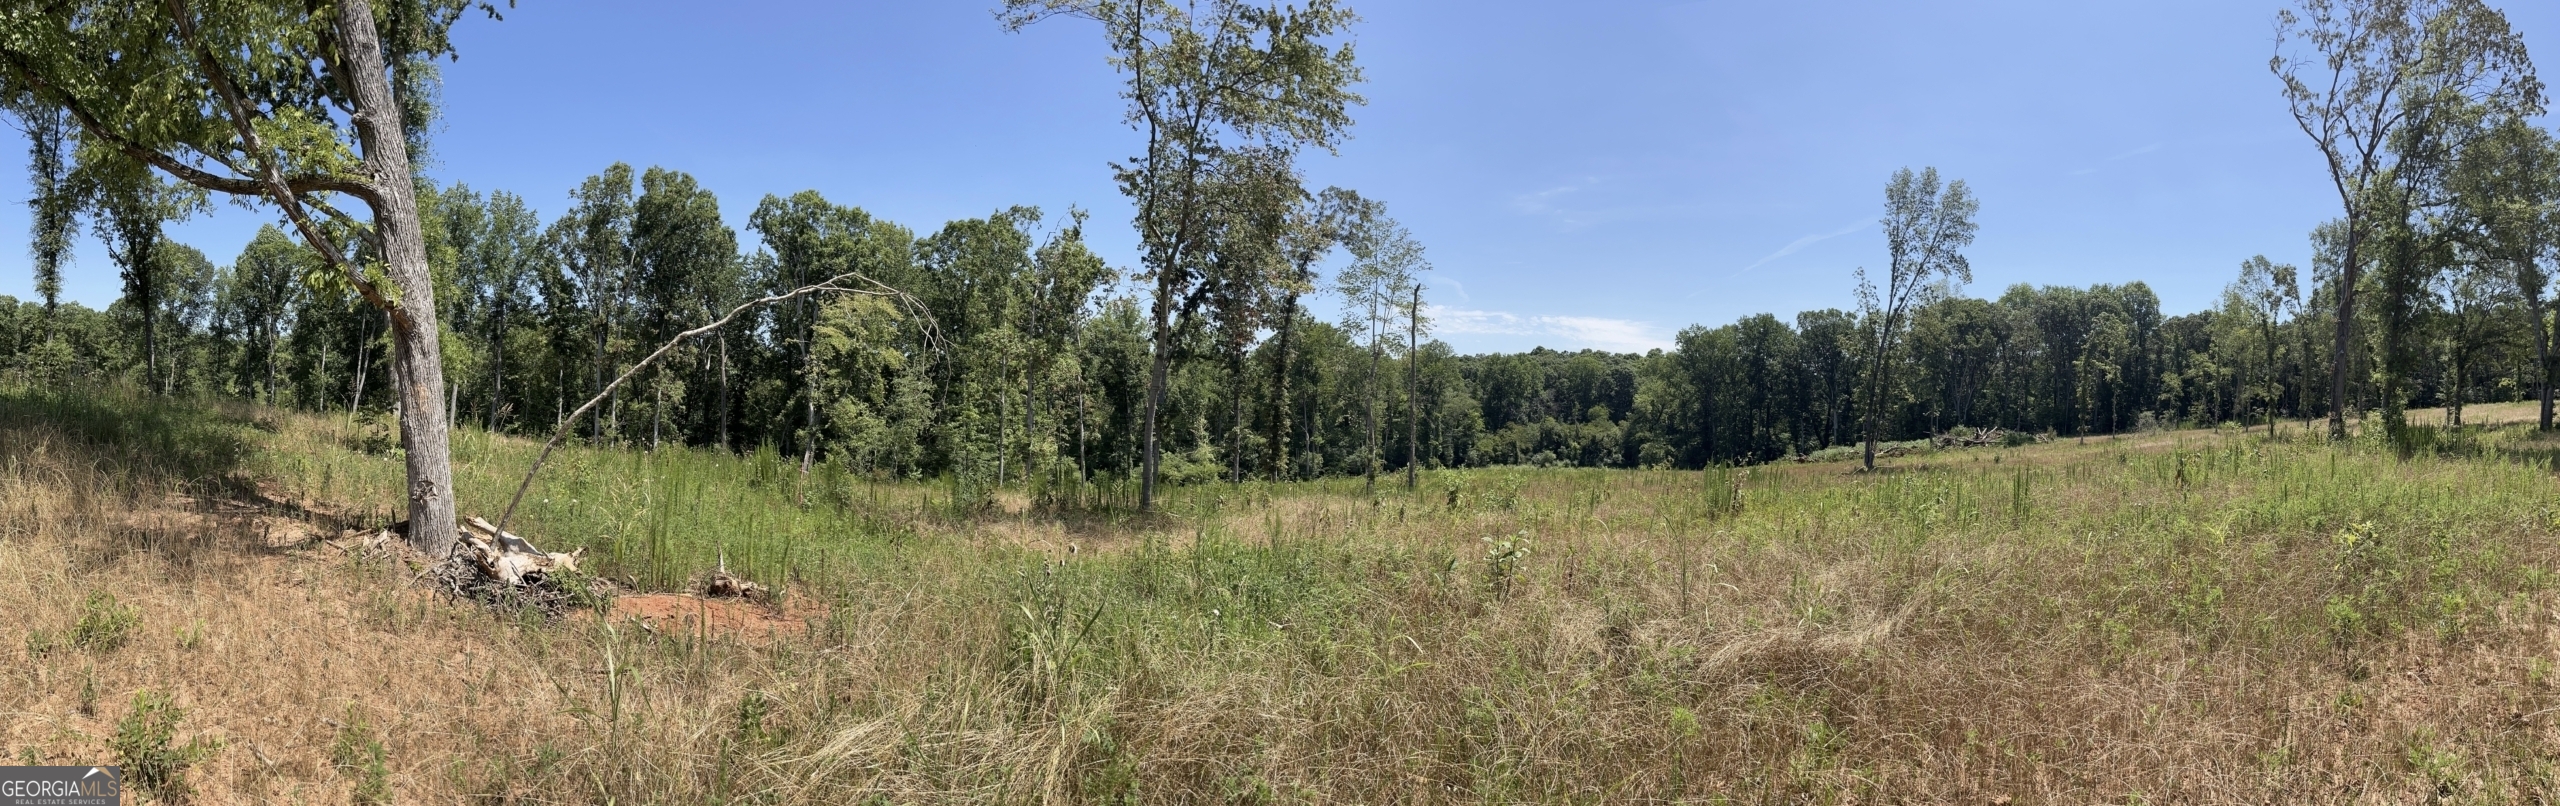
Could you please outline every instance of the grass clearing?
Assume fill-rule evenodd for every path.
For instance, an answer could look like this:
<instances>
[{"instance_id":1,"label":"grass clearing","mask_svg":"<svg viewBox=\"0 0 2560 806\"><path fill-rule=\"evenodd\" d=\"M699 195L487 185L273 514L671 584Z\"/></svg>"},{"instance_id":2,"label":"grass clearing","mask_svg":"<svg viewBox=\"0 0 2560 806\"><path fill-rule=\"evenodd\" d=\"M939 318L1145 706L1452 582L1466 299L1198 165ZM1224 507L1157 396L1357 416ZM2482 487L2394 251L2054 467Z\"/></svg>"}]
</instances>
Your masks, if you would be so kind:
<instances>
[{"instance_id":1,"label":"grass clearing","mask_svg":"<svg viewBox=\"0 0 2560 806\"><path fill-rule=\"evenodd\" d=\"M2554 595L2560 516L2549 459L2560 443L2513 426L2429 432L2406 445L2194 430L1916 454L1873 476L1836 461L1695 472L1495 469L1435 472L1367 498L1358 480L1177 488L1158 517L1128 515L1114 490L981 490L815 474L803 507L796 466L775 456L565 449L528 498L519 529L552 550L587 549L598 572L643 590L670 590L719 563L789 592L800 629L769 641L607 618L544 624L454 604L403 585L401 568L315 539L393 511L400 468L362 423L230 406L19 392L0 394L0 612L25 638L0 642L0 742L11 757L74 764L104 758L120 724L152 725L159 747L200 749L180 783L213 800L560 802L1981 802L2515 802L2557 797ZM538 445L466 431L455 439L463 511L492 514ZM127 613L120 642L71 649L93 612Z\"/></svg>"}]
</instances>

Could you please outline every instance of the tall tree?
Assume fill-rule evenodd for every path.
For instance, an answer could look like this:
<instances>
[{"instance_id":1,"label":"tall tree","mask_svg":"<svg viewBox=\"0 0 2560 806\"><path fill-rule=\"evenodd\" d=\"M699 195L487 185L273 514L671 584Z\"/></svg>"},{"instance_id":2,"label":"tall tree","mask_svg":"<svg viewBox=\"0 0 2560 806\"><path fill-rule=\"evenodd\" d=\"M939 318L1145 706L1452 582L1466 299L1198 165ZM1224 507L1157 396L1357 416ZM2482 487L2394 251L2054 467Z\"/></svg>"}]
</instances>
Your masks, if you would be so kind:
<instances>
[{"instance_id":1,"label":"tall tree","mask_svg":"<svg viewBox=\"0 0 2560 806\"><path fill-rule=\"evenodd\" d=\"M2554 420L2552 333L2546 315L2550 276L2546 262L2560 260L2560 145L2548 132L2520 119L2509 119L2465 149L2454 175L2456 231L2473 260L2489 263L2508 274L2506 285L2520 297L2533 361L2528 380L2539 403L2538 428L2550 431Z\"/></svg>"},{"instance_id":2,"label":"tall tree","mask_svg":"<svg viewBox=\"0 0 2560 806\"><path fill-rule=\"evenodd\" d=\"M2277 377L2279 353L2283 344L2277 332L2300 301L2296 267L2289 264L2276 264L2260 254L2243 262L2240 276L2225 292L2227 299L2236 304L2235 309L2246 316L2263 353L2254 376L2256 383L2248 387L2249 394L2267 405L2266 417L2270 434L2274 432L2275 410L2281 384Z\"/></svg>"},{"instance_id":3,"label":"tall tree","mask_svg":"<svg viewBox=\"0 0 2560 806\"><path fill-rule=\"evenodd\" d=\"M295 312L301 307L301 279L316 267L316 258L273 225L262 226L233 264L223 291L224 330L242 336L240 358L255 374L243 373L243 377L254 377L255 398L270 405L278 404L279 360L284 334L293 329Z\"/></svg>"},{"instance_id":4,"label":"tall tree","mask_svg":"<svg viewBox=\"0 0 2560 806\"><path fill-rule=\"evenodd\" d=\"M1277 483L1289 465L1287 430L1291 408L1289 400L1295 351L1293 338L1300 316L1300 298L1315 288L1316 264L1343 242L1362 217L1373 214L1376 208L1353 191L1332 187L1300 200L1287 214L1278 246L1287 270L1277 294L1281 307L1274 317L1273 373L1268 388L1267 444L1271 479Z\"/></svg>"},{"instance_id":5,"label":"tall tree","mask_svg":"<svg viewBox=\"0 0 2560 806\"><path fill-rule=\"evenodd\" d=\"M1369 363L1363 382L1365 447L1363 461L1368 486L1373 493L1382 453L1377 434L1381 366L1392 344L1395 319L1417 285L1416 274L1430 269L1422 247L1406 228L1381 213L1366 220L1363 227L1349 238L1346 246L1356 260L1337 275L1334 289L1343 306L1343 327L1368 342Z\"/></svg>"},{"instance_id":6,"label":"tall tree","mask_svg":"<svg viewBox=\"0 0 2560 806\"><path fill-rule=\"evenodd\" d=\"M1975 238L1978 203L1961 179L1943 185L1934 166L1915 174L1907 168L1896 171L1886 188L1886 215L1881 221L1889 253L1886 285L1879 289L1863 268L1858 271L1858 295L1868 363L1863 464L1868 471L1874 467L1880 415L1888 385L1889 373L1913 307L1944 291L1948 284L1971 283L1970 265L1961 251Z\"/></svg>"},{"instance_id":7,"label":"tall tree","mask_svg":"<svg viewBox=\"0 0 2560 806\"><path fill-rule=\"evenodd\" d=\"M1099 22L1116 68L1126 76L1127 120L1145 139L1140 157L1113 167L1122 190L1135 204L1144 279L1150 283L1151 358L1144 416L1140 506L1151 511L1158 466L1158 421L1178 336L1178 315L1198 287L1213 215L1224 201L1215 191L1221 175L1259 161L1243 158L1259 148L1285 155L1307 146L1332 149L1351 123L1347 109L1363 100L1349 88L1361 79L1350 45L1329 46L1356 18L1334 0L1311 0L1303 7L1235 0L1006 0L999 17L1010 31L1059 15Z\"/></svg>"},{"instance_id":8,"label":"tall tree","mask_svg":"<svg viewBox=\"0 0 2560 806\"><path fill-rule=\"evenodd\" d=\"M591 394L604 394L618 369L612 339L631 307L629 281L633 203L633 172L628 164L616 162L600 173L586 179L570 196L574 204L551 228L548 236L579 297L591 347L587 357L592 378ZM608 429L618 426L618 401L609 396L604 413L594 419L590 438L602 442Z\"/></svg>"},{"instance_id":9,"label":"tall tree","mask_svg":"<svg viewBox=\"0 0 2560 806\"><path fill-rule=\"evenodd\" d=\"M716 197L687 174L654 167L641 176L642 193L634 205L630 236L633 279L641 344L660 344L696 323L714 320L739 293L735 290L740 278L736 233L722 222ZM667 422L667 410L685 397L683 385L668 378L669 363L700 364L681 360L660 364L651 370L651 446L657 447Z\"/></svg>"},{"instance_id":10,"label":"tall tree","mask_svg":"<svg viewBox=\"0 0 2560 806\"><path fill-rule=\"evenodd\" d=\"M33 286L43 305L45 337L49 339L61 289L62 271L71 258L80 204L71 186L70 142L76 125L61 108L37 103L33 97L21 97L12 110L29 141L29 164L30 256L33 266Z\"/></svg>"},{"instance_id":11,"label":"tall tree","mask_svg":"<svg viewBox=\"0 0 2560 806\"><path fill-rule=\"evenodd\" d=\"M435 291L428 269L411 156L432 58L452 52L447 34L468 0L391 0L381 3L142 3L68 0L0 9L0 90L68 113L96 152L145 163L197 188L266 200L336 271L330 277L389 315L401 383L401 434L406 453L409 541L432 555L443 555L456 538ZM337 210L334 196L356 198L373 212L369 223ZM357 263L343 249L350 237L367 242L376 262Z\"/></svg>"},{"instance_id":12,"label":"tall tree","mask_svg":"<svg viewBox=\"0 0 2560 806\"><path fill-rule=\"evenodd\" d=\"M2376 205L2408 210L2406 193L2392 194L2394 180L2416 181L2402 164L2407 130L2452 102L2486 102L2508 107L2539 106L2540 92L2521 39L2507 25L2503 15L2479 0L2301 0L2299 9L2279 11L2276 52L2269 63L2298 126L2319 148L2343 210L2343 253L2333 302L2329 432L2334 439L2345 435L2348 363L2360 287L2366 266L2365 243L2376 234ZM2308 42L2313 54L2297 54L2288 48L2295 40Z\"/></svg>"}]
</instances>

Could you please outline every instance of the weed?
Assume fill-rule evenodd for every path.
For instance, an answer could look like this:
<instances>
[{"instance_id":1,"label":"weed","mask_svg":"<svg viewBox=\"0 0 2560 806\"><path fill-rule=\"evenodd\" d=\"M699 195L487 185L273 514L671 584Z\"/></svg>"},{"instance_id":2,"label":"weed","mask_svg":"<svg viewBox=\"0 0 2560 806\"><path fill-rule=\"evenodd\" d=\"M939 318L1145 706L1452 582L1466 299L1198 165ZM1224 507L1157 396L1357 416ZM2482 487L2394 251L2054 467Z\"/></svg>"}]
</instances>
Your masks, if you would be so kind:
<instances>
[{"instance_id":1,"label":"weed","mask_svg":"<svg viewBox=\"0 0 2560 806\"><path fill-rule=\"evenodd\" d=\"M186 778L186 770L222 747L218 740L196 739L182 745L174 744L176 730L185 713L165 695L145 688L135 695L131 712L119 721L109 743L112 753L122 767L123 782L163 802L183 802L193 792Z\"/></svg>"},{"instance_id":2,"label":"weed","mask_svg":"<svg viewBox=\"0 0 2560 806\"><path fill-rule=\"evenodd\" d=\"M132 606L119 603L112 594L100 590L91 592L84 602L80 616L68 635L70 645L81 649L96 652L110 651L123 645L139 622L139 611Z\"/></svg>"},{"instance_id":3,"label":"weed","mask_svg":"<svg viewBox=\"0 0 2560 806\"><path fill-rule=\"evenodd\" d=\"M386 750L370 724L351 708L330 747L328 755L334 768L352 781L352 802L357 806L383 806L392 802Z\"/></svg>"}]
</instances>

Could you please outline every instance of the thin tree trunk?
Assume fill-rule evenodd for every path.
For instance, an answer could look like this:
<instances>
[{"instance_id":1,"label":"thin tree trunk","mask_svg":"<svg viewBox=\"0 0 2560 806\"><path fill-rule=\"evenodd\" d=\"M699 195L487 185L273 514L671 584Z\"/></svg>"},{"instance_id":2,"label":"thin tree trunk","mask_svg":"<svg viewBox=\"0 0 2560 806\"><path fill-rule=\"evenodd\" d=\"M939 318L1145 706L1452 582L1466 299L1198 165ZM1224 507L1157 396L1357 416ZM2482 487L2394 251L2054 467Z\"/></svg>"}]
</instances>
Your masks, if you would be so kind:
<instances>
[{"instance_id":1,"label":"thin tree trunk","mask_svg":"<svg viewBox=\"0 0 2560 806\"><path fill-rule=\"evenodd\" d=\"M1240 484L1244 475L1244 466L1242 462L1241 439L1247 427L1242 417L1242 405L1245 356L1239 349L1231 362L1230 375L1231 379L1230 400L1231 404L1230 445L1230 484Z\"/></svg>"},{"instance_id":2,"label":"thin tree trunk","mask_svg":"<svg viewBox=\"0 0 2560 806\"><path fill-rule=\"evenodd\" d=\"M1292 347L1291 336L1297 311L1298 295L1292 292L1286 296L1283 315L1276 336L1276 349L1271 411L1270 442L1269 451L1272 481L1279 482L1286 471L1288 456L1285 433L1289 418L1289 371L1292 361Z\"/></svg>"},{"instance_id":3,"label":"thin tree trunk","mask_svg":"<svg viewBox=\"0 0 2560 806\"><path fill-rule=\"evenodd\" d=\"M505 321L506 307L502 299L496 307L491 322L492 366L490 376L491 382L489 401L484 419L484 428L494 432L499 428L497 419L502 401L505 364Z\"/></svg>"},{"instance_id":4,"label":"thin tree trunk","mask_svg":"<svg viewBox=\"0 0 2560 806\"><path fill-rule=\"evenodd\" d=\"M1377 434L1377 380L1383 357L1383 340L1379 328L1378 302L1373 299L1369 318L1372 331L1372 360L1365 382L1366 414L1365 418L1366 446L1365 492L1373 496L1379 468L1379 450Z\"/></svg>"},{"instance_id":5,"label":"thin tree trunk","mask_svg":"<svg viewBox=\"0 0 2560 806\"><path fill-rule=\"evenodd\" d=\"M2536 393L2539 403L2538 430L2551 431L2554 423L2554 403L2550 353L2551 329L2544 317L2544 306L2540 289L2528 286L2525 295L2528 313L2532 320L2532 333L2535 356L2535 375Z\"/></svg>"},{"instance_id":6,"label":"thin tree trunk","mask_svg":"<svg viewBox=\"0 0 2560 806\"><path fill-rule=\"evenodd\" d=\"M2362 238L2360 216L2350 215L2348 219L2345 252L2337 285L2338 294L2332 340L2333 349L2330 388L2329 435L2331 439L2343 439L2346 435L2344 404L2346 400L2348 369L2356 292L2361 272L2359 260Z\"/></svg>"},{"instance_id":7,"label":"thin tree trunk","mask_svg":"<svg viewBox=\"0 0 2560 806\"><path fill-rule=\"evenodd\" d=\"M718 332L717 340L718 356L720 364L720 383L718 425L718 437L723 451L728 452L733 450L729 427L731 418L730 361L727 349L726 328Z\"/></svg>"},{"instance_id":8,"label":"thin tree trunk","mask_svg":"<svg viewBox=\"0 0 2560 806\"><path fill-rule=\"evenodd\" d=\"M1420 398L1418 337L1420 296L1421 288L1417 284L1413 290L1412 308L1408 312L1409 333L1408 340L1409 384L1407 392L1409 405L1408 420L1408 443L1406 484L1409 491L1418 488L1418 468L1420 456L1418 446L1419 402Z\"/></svg>"},{"instance_id":9,"label":"thin tree trunk","mask_svg":"<svg viewBox=\"0 0 2560 806\"><path fill-rule=\"evenodd\" d=\"M1152 512L1159 465L1158 421L1160 405L1168 378L1173 336L1169 320L1169 307L1173 302L1168 280L1159 281L1152 312L1153 323L1153 347L1143 415L1141 463L1140 512Z\"/></svg>"},{"instance_id":10,"label":"thin tree trunk","mask_svg":"<svg viewBox=\"0 0 2560 806\"><path fill-rule=\"evenodd\" d=\"M1088 421L1088 407L1086 391L1080 377L1077 392L1077 436L1079 483L1088 482L1090 477L1087 449Z\"/></svg>"}]
</instances>

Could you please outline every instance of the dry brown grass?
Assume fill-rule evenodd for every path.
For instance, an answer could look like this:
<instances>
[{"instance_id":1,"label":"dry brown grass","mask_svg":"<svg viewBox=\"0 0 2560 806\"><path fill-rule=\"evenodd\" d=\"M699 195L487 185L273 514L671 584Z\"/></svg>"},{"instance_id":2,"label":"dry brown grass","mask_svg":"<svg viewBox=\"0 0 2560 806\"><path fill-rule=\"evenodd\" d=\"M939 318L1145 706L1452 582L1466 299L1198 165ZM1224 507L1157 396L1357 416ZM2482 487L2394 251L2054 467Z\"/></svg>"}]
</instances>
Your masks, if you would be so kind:
<instances>
[{"instance_id":1,"label":"dry brown grass","mask_svg":"<svg viewBox=\"0 0 2560 806\"><path fill-rule=\"evenodd\" d=\"M401 802L1198 802L2301 803L2544 802L2555 796L2560 638L2550 581L2560 562L2550 474L2497 456L2550 447L2514 433L2473 436L2472 456L2421 456L2200 432L1921 456L1874 477L1816 464L1752 470L1739 514L1708 507L1701 473L1500 471L1434 474L1420 491L1362 498L1357 483L1187 490L1170 516L1145 521L1036 518L1025 501L973 520L916 519L893 537L855 535L845 560L794 581L799 631L765 641L621 619L532 620L455 604L408 587L399 561L333 547L329 515L258 499L257 461L153 462L172 443L113 439L0 403L0 638L67 631L94 589L141 608L133 640L109 650L0 644L0 750L53 763L97 762L137 690L169 692L186 711L178 737L223 741L190 775L204 802L349 802L367 774L331 753L361 723L382 742L388 783ZM311 491L267 477L272 500L312 499ZM205 415L222 423L276 415L235 410ZM1505 560L1499 541L1526 537L1530 550Z\"/></svg>"}]
</instances>

